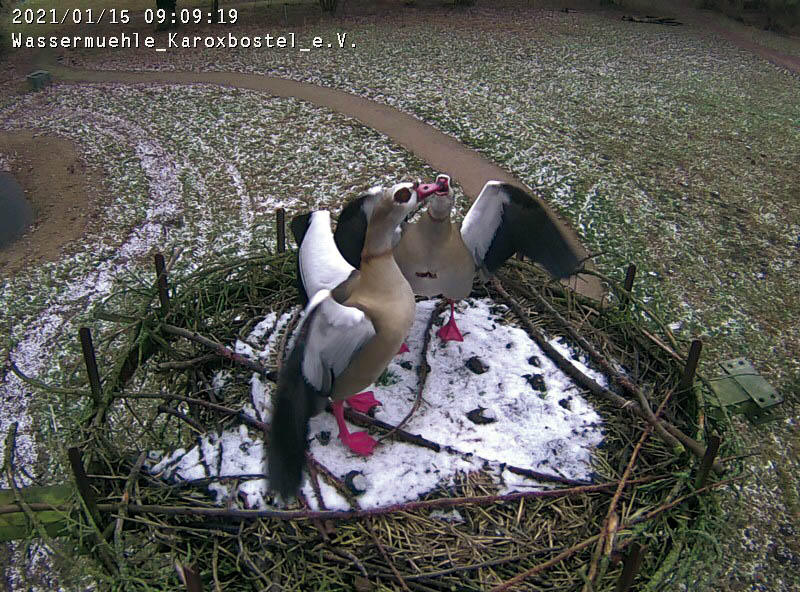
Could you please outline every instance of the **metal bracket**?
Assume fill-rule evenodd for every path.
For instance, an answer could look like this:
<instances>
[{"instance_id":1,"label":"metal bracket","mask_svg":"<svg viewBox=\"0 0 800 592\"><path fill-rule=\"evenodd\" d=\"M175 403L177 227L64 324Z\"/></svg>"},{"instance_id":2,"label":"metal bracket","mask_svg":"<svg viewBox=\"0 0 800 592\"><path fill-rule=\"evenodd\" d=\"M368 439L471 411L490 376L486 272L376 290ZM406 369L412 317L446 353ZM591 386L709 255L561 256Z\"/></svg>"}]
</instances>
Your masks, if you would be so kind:
<instances>
[{"instance_id":1,"label":"metal bracket","mask_svg":"<svg viewBox=\"0 0 800 592\"><path fill-rule=\"evenodd\" d=\"M758 425L778 419L777 406L783 402L783 397L757 372L750 362L743 358L737 358L721 362L720 365L725 374L709 381L710 385L717 398L709 397L709 402L712 406L708 411L713 418L721 420L724 416L720 405L724 406L729 413L742 413L754 424Z\"/></svg>"},{"instance_id":2,"label":"metal bracket","mask_svg":"<svg viewBox=\"0 0 800 592\"><path fill-rule=\"evenodd\" d=\"M37 70L27 75L27 79L32 89L36 90L40 90L51 83L51 77L50 72L43 70Z\"/></svg>"}]
</instances>

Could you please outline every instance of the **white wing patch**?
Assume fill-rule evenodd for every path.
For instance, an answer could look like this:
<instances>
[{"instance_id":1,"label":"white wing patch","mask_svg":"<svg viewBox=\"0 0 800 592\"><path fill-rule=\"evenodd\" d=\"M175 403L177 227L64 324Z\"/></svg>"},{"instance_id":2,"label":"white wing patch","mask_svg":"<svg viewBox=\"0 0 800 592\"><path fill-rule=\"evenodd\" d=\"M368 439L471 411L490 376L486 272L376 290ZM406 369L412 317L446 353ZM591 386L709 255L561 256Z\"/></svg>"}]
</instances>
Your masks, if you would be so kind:
<instances>
[{"instance_id":1,"label":"white wing patch","mask_svg":"<svg viewBox=\"0 0 800 592\"><path fill-rule=\"evenodd\" d=\"M502 222L503 211L506 204L510 202L510 197L503 191L502 183L495 181L488 181L463 220L461 231L462 239L473 257L478 268L482 267L485 256Z\"/></svg>"},{"instance_id":2,"label":"white wing patch","mask_svg":"<svg viewBox=\"0 0 800 592\"><path fill-rule=\"evenodd\" d=\"M329 394L331 387L331 373L337 377L345 370L354 356L375 334L374 326L362 311L355 308L341 305L332 298L329 290L321 290L310 300L305 312L304 322L310 318L311 324L306 335L305 349L302 364L302 372L305 379L311 386L324 394Z\"/></svg>"},{"instance_id":3,"label":"white wing patch","mask_svg":"<svg viewBox=\"0 0 800 592\"><path fill-rule=\"evenodd\" d=\"M335 244L330 222L330 213L324 209L313 213L310 218L309 224L299 252L299 265L302 282L310 299L321 290L331 290L347 279L354 269L342 256Z\"/></svg>"}]
</instances>

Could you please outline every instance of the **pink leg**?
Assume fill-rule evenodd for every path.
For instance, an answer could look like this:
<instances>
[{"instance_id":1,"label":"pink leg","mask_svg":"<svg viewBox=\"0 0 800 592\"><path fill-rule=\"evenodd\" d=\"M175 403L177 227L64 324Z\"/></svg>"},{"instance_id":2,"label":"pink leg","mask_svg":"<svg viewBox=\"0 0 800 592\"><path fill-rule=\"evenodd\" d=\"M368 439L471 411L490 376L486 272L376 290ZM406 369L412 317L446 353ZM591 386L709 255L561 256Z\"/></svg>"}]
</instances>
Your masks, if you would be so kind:
<instances>
[{"instance_id":1,"label":"pink leg","mask_svg":"<svg viewBox=\"0 0 800 592\"><path fill-rule=\"evenodd\" d=\"M450 300L451 315L450 320L437 331L437 336L445 342L450 341L456 341L463 342L463 337L455 322L454 315L454 301Z\"/></svg>"},{"instance_id":2,"label":"pink leg","mask_svg":"<svg viewBox=\"0 0 800 592\"><path fill-rule=\"evenodd\" d=\"M350 408L362 413L368 413L372 408L382 404L374 396L373 391L366 391L349 397L345 401Z\"/></svg>"},{"instance_id":3,"label":"pink leg","mask_svg":"<svg viewBox=\"0 0 800 592\"><path fill-rule=\"evenodd\" d=\"M333 401L332 408L339 430L339 437L342 441L349 449L357 454L365 456L371 455L377 442L365 432L357 432L351 434L347 428L344 418L344 414L343 401Z\"/></svg>"},{"instance_id":4,"label":"pink leg","mask_svg":"<svg viewBox=\"0 0 800 592\"><path fill-rule=\"evenodd\" d=\"M409 352L410 351L406 343L404 342L401 346L399 350L396 355L398 355Z\"/></svg>"}]
</instances>

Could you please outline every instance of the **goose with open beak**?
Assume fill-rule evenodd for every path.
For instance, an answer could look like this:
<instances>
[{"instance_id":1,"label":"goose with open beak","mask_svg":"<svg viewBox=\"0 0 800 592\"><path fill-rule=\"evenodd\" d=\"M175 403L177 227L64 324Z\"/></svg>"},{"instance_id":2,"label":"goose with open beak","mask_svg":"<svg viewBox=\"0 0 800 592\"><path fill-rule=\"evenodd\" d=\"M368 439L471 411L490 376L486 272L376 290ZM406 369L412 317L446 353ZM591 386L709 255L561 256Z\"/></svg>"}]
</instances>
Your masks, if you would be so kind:
<instances>
[{"instance_id":1,"label":"goose with open beak","mask_svg":"<svg viewBox=\"0 0 800 592\"><path fill-rule=\"evenodd\" d=\"M272 420L268 459L268 471L271 488L287 499L295 495L299 488L308 444L308 420L323 409L330 397L341 441L353 452L365 456L371 454L376 443L366 432L350 433L345 423L343 403L363 412L378 404L371 392L356 394L373 383L384 370L404 340L414 320L414 294L392 255L394 231L417 205L418 197L412 183L401 183L375 194L368 223L365 229L359 271L348 263L336 247L331 229L329 211L319 211L295 217L290 225L299 248L299 270L303 288L309 298L303 319L296 332L292 350L279 375Z\"/></svg>"},{"instance_id":2,"label":"goose with open beak","mask_svg":"<svg viewBox=\"0 0 800 592\"><path fill-rule=\"evenodd\" d=\"M419 197L426 198L427 209L416 222L405 224L395 237L394 257L415 294L429 297L442 295L450 301L451 318L436 334L444 341L464 341L454 319L454 301L468 297L477 272L484 281L518 251L540 265L558 280L580 271L582 256L536 200L517 186L497 181L487 182L459 227L450 220L455 197L448 175L439 175L434 183L416 186ZM368 196L362 196L344 208L338 224L335 237L342 253L353 266L358 266L359 260L355 251L371 214Z\"/></svg>"}]
</instances>

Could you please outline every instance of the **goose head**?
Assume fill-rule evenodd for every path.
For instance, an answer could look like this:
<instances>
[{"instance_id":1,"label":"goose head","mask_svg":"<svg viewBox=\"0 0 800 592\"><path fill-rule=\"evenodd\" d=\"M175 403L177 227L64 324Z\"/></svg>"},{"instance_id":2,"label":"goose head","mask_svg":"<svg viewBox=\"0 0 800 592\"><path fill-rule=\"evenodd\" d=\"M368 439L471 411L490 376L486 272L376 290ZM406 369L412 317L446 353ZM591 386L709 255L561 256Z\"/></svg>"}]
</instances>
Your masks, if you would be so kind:
<instances>
[{"instance_id":1,"label":"goose head","mask_svg":"<svg viewBox=\"0 0 800 592\"><path fill-rule=\"evenodd\" d=\"M449 219L452 208L454 204L454 192L448 175L441 174L436 177L435 182L417 186L417 193L427 198L428 213L436 220L442 220Z\"/></svg>"},{"instance_id":2,"label":"goose head","mask_svg":"<svg viewBox=\"0 0 800 592\"><path fill-rule=\"evenodd\" d=\"M382 194L374 205L369 220L369 224L365 241L365 251L372 253L391 249L395 231L406 218L426 196L420 198L415 184L410 182L403 182L384 189Z\"/></svg>"}]
</instances>

